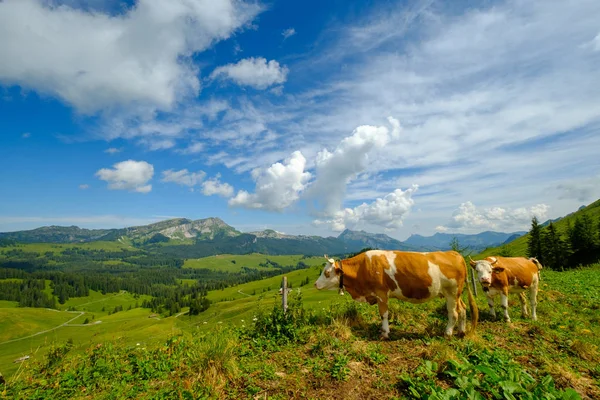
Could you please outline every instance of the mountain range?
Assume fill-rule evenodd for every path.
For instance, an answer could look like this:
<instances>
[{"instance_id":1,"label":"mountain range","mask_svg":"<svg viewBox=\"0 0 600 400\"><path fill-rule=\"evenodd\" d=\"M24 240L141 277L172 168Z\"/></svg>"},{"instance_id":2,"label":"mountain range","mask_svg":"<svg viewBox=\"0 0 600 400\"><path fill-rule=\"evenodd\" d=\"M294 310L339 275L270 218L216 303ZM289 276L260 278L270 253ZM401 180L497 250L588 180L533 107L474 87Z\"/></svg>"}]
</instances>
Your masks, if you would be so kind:
<instances>
[{"instance_id":1,"label":"mountain range","mask_svg":"<svg viewBox=\"0 0 600 400\"><path fill-rule=\"evenodd\" d=\"M96 241L114 241L140 248L149 248L174 256L190 258L226 253L241 254L256 252L267 254L304 254L308 255L339 254L354 252L367 248L414 251L450 250L450 243L455 236L458 240L461 246L467 246L475 252L488 247L497 246L526 232L501 233L488 231L473 235L440 233L430 236L412 235L404 242L383 234L376 234L363 231L344 230L338 237L327 237L303 235L289 235L269 229L255 232L242 233L219 218L212 218L194 220L182 218L171 219L147 225L115 229L86 229L75 226L46 226L31 230L0 233L0 241L11 241L25 243L43 242L50 243L82 243Z\"/></svg>"}]
</instances>

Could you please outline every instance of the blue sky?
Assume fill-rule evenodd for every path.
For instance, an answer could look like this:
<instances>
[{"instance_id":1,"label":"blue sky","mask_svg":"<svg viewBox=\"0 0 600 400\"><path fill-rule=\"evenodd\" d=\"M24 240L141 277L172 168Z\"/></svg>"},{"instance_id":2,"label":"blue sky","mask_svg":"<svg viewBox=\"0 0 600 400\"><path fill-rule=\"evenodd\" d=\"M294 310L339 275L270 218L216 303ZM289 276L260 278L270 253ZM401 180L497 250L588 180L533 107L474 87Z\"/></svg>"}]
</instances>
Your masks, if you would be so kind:
<instances>
[{"instance_id":1,"label":"blue sky","mask_svg":"<svg viewBox=\"0 0 600 400\"><path fill-rule=\"evenodd\" d=\"M336 235L345 228L384 232L401 240L413 233L503 231L526 229L533 214L543 220L561 216L600 198L600 79L600 28L597 22L600 6L598 1L505 1L457 2L427 1L300 1L162 0L4 0L0 10L0 232L54 224L87 227L118 227L149 223L172 217L201 218L216 216L242 231L270 228L292 234Z\"/></svg>"}]
</instances>

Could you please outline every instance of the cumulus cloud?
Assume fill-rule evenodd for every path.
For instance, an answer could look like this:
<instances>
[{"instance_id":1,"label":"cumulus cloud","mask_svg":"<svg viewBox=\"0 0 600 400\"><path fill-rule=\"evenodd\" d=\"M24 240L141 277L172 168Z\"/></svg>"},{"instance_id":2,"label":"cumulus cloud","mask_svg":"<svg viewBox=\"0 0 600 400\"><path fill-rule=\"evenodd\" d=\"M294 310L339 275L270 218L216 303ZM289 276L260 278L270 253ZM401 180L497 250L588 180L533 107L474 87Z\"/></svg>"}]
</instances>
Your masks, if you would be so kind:
<instances>
[{"instance_id":1,"label":"cumulus cloud","mask_svg":"<svg viewBox=\"0 0 600 400\"><path fill-rule=\"evenodd\" d=\"M275 163L265 170L253 170L253 177L256 182L256 186L255 193L250 193L244 190L240 190L235 197L229 200L229 206L257 209L263 209L273 211L281 211L295 202L311 177L310 173L305 171L306 165L306 160L300 151L296 151L287 159L282 163Z\"/></svg>"},{"instance_id":2,"label":"cumulus cloud","mask_svg":"<svg viewBox=\"0 0 600 400\"><path fill-rule=\"evenodd\" d=\"M186 169L175 171L171 169L162 172L162 182L169 182L176 183L180 185L192 187L200 183L204 178L206 174L202 171L194 172L190 172Z\"/></svg>"},{"instance_id":3,"label":"cumulus cloud","mask_svg":"<svg viewBox=\"0 0 600 400\"><path fill-rule=\"evenodd\" d=\"M171 0L167 1L139 0L121 14L110 15L101 7L93 12L66 4L51 7L46 0L8 0L0 2L0 53L3 59L12 61L0 63L0 81L25 87L58 97L86 114L108 109L116 110L121 106L141 107L147 110L170 110L181 97L194 96L199 92L198 68L191 61L192 54L203 51L216 42L226 39L253 19L262 10L257 3L232 0Z\"/></svg>"},{"instance_id":4,"label":"cumulus cloud","mask_svg":"<svg viewBox=\"0 0 600 400\"><path fill-rule=\"evenodd\" d=\"M335 213L331 219L322 220L318 219L313 222L317 225L328 224L333 231L342 231L347 228L353 228L358 225L368 224L367 225L382 227L388 230L393 230L402 227L405 215L409 213L414 203L412 196L418 189L418 185L414 185L405 191L398 189L382 198L378 198L369 204L365 203L353 208L346 208Z\"/></svg>"},{"instance_id":5,"label":"cumulus cloud","mask_svg":"<svg viewBox=\"0 0 600 400\"><path fill-rule=\"evenodd\" d=\"M80 184L79 187L79 189L84 190L88 189L89 187L89 185L87 184Z\"/></svg>"},{"instance_id":6,"label":"cumulus cloud","mask_svg":"<svg viewBox=\"0 0 600 400\"><path fill-rule=\"evenodd\" d=\"M537 204L529 208L523 207L512 209L497 207L478 209L472 202L468 201L461 204L458 209L454 212L450 222L443 226L439 226L435 229L441 232L452 229L461 230L473 228L482 229L522 229L526 227L534 216L543 222L547 217L547 213L550 207L545 204Z\"/></svg>"},{"instance_id":7,"label":"cumulus cloud","mask_svg":"<svg viewBox=\"0 0 600 400\"><path fill-rule=\"evenodd\" d=\"M211 75L212 80L219 77L229 79L242 86L250 86L259 89L264 89L276 84L281 84L285 82L289 71L287 67L281 66L277 61L273 60L268 61L263 57L256 58L241 59L237 64L229 64L216 68Z\"/></svg>"},{"instance_id":8,"label":"cumulus cloud","mask_svg":"<svg viewBox=\"0 0 600 400\"><path fill-rule=\"evenodd\" d=\"M367 168L370 159L368 154L374 150L381 149L393 140L398 138L400 134L400 123L395 119L389 116L388 120L392 127L391 131L388 127L364 125L357 127L350 136L344 138L332 153L325 149L318 153L316 159L316 179L309 189L307 194L310 198L314 198L323 208L324 214L331 216L338 212L341 208L347 185L350 181Z\"/></svg>"},{"instance_id":9,"label":"cumulus cloud","mask_svg":"<svg viewBox=\"0 0 600 400\"><path fill-rule=\"evenodd\" d=\"M294 28L292 27L293 28L284 29L286 30L282 31L282 36L284 37L284 41L285 40L292 36L296 34L296 32Z\"/></svg>"},{"instance_id":10,"label":"cumulus cloud","mask_svg":"<svg viewBox=\"0 0 600 400\"><path fill-rule=\"evenodd\" d=\"M234 192L234 188L230 184L226 183L220 182L218 175L217 177L206 180L202 185L202 193L207 196L215 195L219 195L219 196L228 198L232 196Z\"/></svg>"},{"instance_id":11,"label":"cumulus cloud","mask_svg":"<svg viewBox=\"0 0 600 400\"><path fill-rule=\"evenodd\" d=\"M144 161L127 160L114 164L112 168L103 168L96 172L95 176L102 180L108 182L108 188L112 190L128 190L143 193L147 193L151 191L152 185L147 183L152 179L154 172L154 167L150 164Z\"/></svg>"},{"instance_id":12,"label":"cumulus cloud","mask_svg":"<svg viewBox=\"0 0 600 400\"><path fill-rule=\"evenodd\" d=\"M122 148L116 148L112 147L105 150L104 151L105 153L112 154L116 154L121 152L122 150Z\"/></svg>"}]
</instances>

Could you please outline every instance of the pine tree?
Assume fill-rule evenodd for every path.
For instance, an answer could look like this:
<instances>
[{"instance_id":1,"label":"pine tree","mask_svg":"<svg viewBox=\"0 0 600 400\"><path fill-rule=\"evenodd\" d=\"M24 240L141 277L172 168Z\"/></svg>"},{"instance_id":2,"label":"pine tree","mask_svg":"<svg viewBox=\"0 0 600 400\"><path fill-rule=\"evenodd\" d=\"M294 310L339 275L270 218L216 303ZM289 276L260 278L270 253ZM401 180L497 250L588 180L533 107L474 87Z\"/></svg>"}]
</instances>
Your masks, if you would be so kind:
<instances>
[{"instance_id":1,"label":"pine tree","mask_svg":"<svg viewBox=\"0 0 600 400\"><path fill-rule=\"evenodd\" d=\"M556 230L554 224L550 223L547 229L544 230L541 237L542 241L542 247L545 258L545 266L551 269L562 270L567 266L567 261L568 255L566 243L564 241Z\"/></svg>"},{"instance_id":2,"label":"pine tree","mask_svg":"<svg viewBox=\"0 0 600 400\"><path fill-rule=\"evenodd\" d=\"M585 214L579 218L577 218L570 232L569 237L570 244L573 251L573 258L575 263L587 262L593 257L596 245L595 240L595 235L592 218Z\"/></svg>"},{"instance_id":3,"label":"pine tree","mask_svg":"<svg viewBox=\"0 0 600 400\"><path fill-rule=\"evenodd\" d=\"M527 257L534 257L538 259L542 263L544 263L542 250L541 239L541 228L535 215L532 219L531 226L529 233L527 252Z\"/></svg>"}]
</instances>

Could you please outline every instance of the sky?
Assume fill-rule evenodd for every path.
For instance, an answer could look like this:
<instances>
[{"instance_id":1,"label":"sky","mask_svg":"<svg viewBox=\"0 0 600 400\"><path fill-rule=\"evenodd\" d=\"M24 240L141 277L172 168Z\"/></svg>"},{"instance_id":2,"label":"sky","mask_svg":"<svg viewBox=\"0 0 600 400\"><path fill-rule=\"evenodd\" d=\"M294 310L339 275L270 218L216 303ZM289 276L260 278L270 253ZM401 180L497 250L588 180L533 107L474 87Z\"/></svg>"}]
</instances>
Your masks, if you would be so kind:
<instances>
[{"instance_id":1,"label":"sky","mask_svg":"<svg viewBox=\"0 0 600 400\"><path fill-rule=\"evenodd\" d=\"M0 231L31 229L46 225L75 225L87 228L112 228L145 224L175 217L198 219L216 216L243 232L272 229L290 234L337 235L345 229L384 233L401 240L412 234L431 235L437 232L474 233L489 230L509 232L528 229L532 216L542 220L559 217L600 198L600 3L596 0L432 1L284 0L0 0Z\"/></svg>"}]
</instances>

